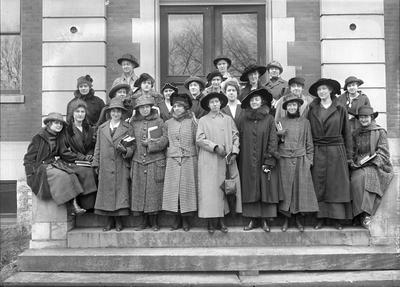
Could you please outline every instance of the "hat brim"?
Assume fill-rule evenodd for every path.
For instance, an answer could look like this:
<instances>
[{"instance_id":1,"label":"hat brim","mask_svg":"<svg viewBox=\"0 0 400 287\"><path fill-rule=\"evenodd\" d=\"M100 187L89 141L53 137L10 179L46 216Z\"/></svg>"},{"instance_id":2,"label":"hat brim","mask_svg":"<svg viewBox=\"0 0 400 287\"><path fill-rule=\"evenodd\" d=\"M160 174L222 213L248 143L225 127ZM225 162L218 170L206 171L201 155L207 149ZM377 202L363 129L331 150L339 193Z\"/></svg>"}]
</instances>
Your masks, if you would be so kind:
<instances>
[{"instance_id":1,"label":"hat brim","mask_svg":"<svg viewBox=\"0 0 400 287\"><path fill-rule=\"evenodd\" d=\"M46 126L48 122L53 121L59 121L63 123L63 125L68 125L68 124L65 120L61 120L57 118L45 118L43 121L43 122Z\"/></svg>"},{"instance_id":2,"label":"hat brim","mask_svg":"<svg viewBox=\"0 0 400 287\"><path fill-rule=\"evenodd\" d=\"M118 84L112 87L111 90L110 90L108 95L110 99L114 98L115 97L115 93L120 89L124 89L123 88L127 90L128 91L130 90L130 86L129 84L121 83L122 84Z\"/></svg>"},{"instance_id":3,"label":"hat brim","mask_svg":"<svg viewBox=\"0 0 400 287\"><path fill-rule=\"evenodd\" d=\"M170 98L170 102L172 107L176 101L178 101L183 98L187 101L189 108L189 110L192 106L192 100L190 96L186 94L183 94L173 93Z\"/></svg>"},{"instance_id":4,"label":"hat brim","mask_svg":"<svg viewBox=\"0 0 400 287\"><path fill-rule=\"evenodd\" d=\"M188 79L186 82L185 80L184 87L189 90L189 87L190 83L195 82L197 82L200 86L200 90L203 91L205 89L206 85L206 83L200 79L199 79L191 78L193 79Z\"/></svg>"},{"instance_id":5,"label":"hat brim","mask_svg":"<svg viewBox=\"0 0 400 287\"><path fill-rule=\"evenodd\" d=\"M244 110L245 109L250 107L250 100L252 97L259 96L264 100L267 106L271 107L271 105L273 97L271 93L267 90L264 88L259 88L261 89L254 90L244 97L241 103L241 106Z\"/></svg>"},{"instance_id":6,"label":"hat brim","mask_svg":"<svg viewBox=\"0 0 400 287\"><path fill-rule=\"evenodd\" d=\"M209 105L209 101L213 98L217 98L220 100L221 104L220 109L224 108L228 103L228 99L224 94L220 93L210 93L201 98L200 103L201 107L206 111L210 111Z\"/></svg>"},{"instance_id":7,"label":"hat brim","mask_svg":"<svg viewBox=\"0 0 400 287\"><path fill-rule=\"evenodd\" d=\"M243 73L240 77L240 81L244 82L248 82L248 74L254 72L254 71L258 71L260 75L260 76L264 75L267 70L267 68L263 66L257 66L255 67L243 72Z\"/></svg>"},{"instance_id":8,"label":"hat brim","mask_svg":"<svg viewBox=\"0 0 400 287\"><path fill-rule=\"evenodd\" d=\"M138 62L128 58L122 57L123 58L119 58L117 61L119 65L122 65L122 61L126 60L127 61L131 62L134 66L134 68L135 68L139 67L139 63Z\"/></svg>"},{"instance_id":9,"label":"hat brim","mask_svg":"<svg viewBox=\"0 0 400 287\"><path fill-rule=\"evenodd\" d=\"M282 74L283 70L283 68L276 65L270 64L268 64L266 68L267 68L268 71L271 67L279 68L278 69L280 70L280 74Z\"/></svg>"},{"instance_id":10,"label":"hat brim","mask_svg":"<svg viewBox=\"0 0 400 287\"><path fill-rule=\"evenodd\" d=\"M106 109L106 111L110 111L112 109L120 109L124 111L128 111L127 110L125 107L121 106L117 105L119 106L108 106Z\"/></svg>"},{"instance_id":11,"label":"hat brim","mask_svg":"<svg viewBox=\"0 0 400 287\"><path fill-rule=\"evenodd\" d=\"M311 85L309 89L309 93L315 97L318 97L317 90L319 86L324 85L329 86L332 90L331 97L337 94L338 95L340 95L340 83L337 81L332 79L322 78L318 80L318 81Z\"/></svg>"},{"instance_id":12,"label":"hat brim","mask_svg":"<svg viewBox=\"0 0 400 287\"><path fill-rule=\"evenodd\" d=\"M349 81L351 82L346 83L343 89L347 91L347 88L349 84L356 82L358 86L362 86L360 85L364 84L364 81L360 79L356 79L358 80Z\"/></svg>"},{"instance_id":13,"label":"hat brim","mask_svg":"<svg viewBox=\"0 0 400 287\"><path fill-rule=\"evenodd\" d=\"M213 62L215 67L217 67L217 65L220 60L225 60L228 64L228 68L230 67L232 63L231 59L230 59L226 57L221 57L214 59L214 61Z\"/></svg>"},{"instance_id":14,"label":"hat brim","mask_svg":"<svg viewBox=\"0 0 400 287\"><path fill-rule=\"evenodd\" d=\"M176 93L178 93L178 88L174 86L172 86L172 85L168 83L164 85L161 90L161 93L163 93L165 89L169 88L171 89Z\"/></svg>"},{"instance_id":15,"label":"hat brim","mask_svg":"<svg viewBox=\"0 0 400 287\"><path fill-rule=\"evenodd\" d=\"M376 119L378 117L379 113L380 112L375 112L371 114L368 115L372 117L370 118ZM359 119L359 116L368 116L366 115L355 115L355 118L358 119Z\"/></svg>"},{"instance_id":16,"label":"hat brim","mask_svg":"<svg viewBox=\"0 0 400 287\"><path fill-rule=\"evenodd\" d=\"M287 109L287 105L291 102L298 102L299 108L302 104L303 106L304 101L300 98L293 98L295 99L291 99L286 101L282 104L282 108L285 110Z\"/></svg>"}]
</instances>

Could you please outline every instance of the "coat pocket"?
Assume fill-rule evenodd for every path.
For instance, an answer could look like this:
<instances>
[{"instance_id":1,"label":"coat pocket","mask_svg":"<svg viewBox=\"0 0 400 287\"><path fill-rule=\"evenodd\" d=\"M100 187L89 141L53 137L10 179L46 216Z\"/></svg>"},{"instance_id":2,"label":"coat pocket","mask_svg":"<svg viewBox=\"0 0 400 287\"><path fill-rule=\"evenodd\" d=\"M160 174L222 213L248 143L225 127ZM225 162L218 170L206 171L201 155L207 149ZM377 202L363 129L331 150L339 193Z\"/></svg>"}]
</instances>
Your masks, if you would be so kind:
<instances>
[{"instance_id":1,"label":"coat pocket","mask_svg":"<svg viewBox=\"0 0 400 287\"><path fill-rule=\"evenodd\" d=\"M165 172L166 168L166 160L164 159L160 160L159 160L154 163L154 173L155 181L156 183L160 183L164 181Z\"/></svg>"}]
</instances>

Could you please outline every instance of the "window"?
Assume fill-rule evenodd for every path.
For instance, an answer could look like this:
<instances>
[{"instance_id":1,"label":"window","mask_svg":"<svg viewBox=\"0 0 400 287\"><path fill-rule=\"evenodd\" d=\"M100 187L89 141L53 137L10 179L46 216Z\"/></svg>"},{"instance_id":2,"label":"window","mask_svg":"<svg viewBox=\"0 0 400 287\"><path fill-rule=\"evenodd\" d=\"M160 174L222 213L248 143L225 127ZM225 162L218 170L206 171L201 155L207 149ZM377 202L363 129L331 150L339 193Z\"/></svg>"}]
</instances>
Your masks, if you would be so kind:
<instances>
[{"instance_id":1,"label":"window","mask_svg":"<svg viewBox=\"0 0 400 287\"><path fill-rule=\"evenodd\" d=\"M0 0L1 7L1 28L0 32L1 56L1 79L0 94L19 94L21 89L21 48L20 5L20 0Z\"/></svg>"},{"instance_id":2,"label":"window","mask_svg":"<svg viewBox=\"0 0 400 287\"><path fill-rule=\"evenodd\" d=\"M212 62L217 55L224 54L232 58L232 66L229 72L238 78L246 65L256 62L266 64L266 51L265 6L261 5L231 6L194 6L162 6L160 11L161 19L160 23L161 39L161 82L174 82L180 86L189 75L195 75L205 77L207 73L215 69Z\"/></svg>"}]
</instances>

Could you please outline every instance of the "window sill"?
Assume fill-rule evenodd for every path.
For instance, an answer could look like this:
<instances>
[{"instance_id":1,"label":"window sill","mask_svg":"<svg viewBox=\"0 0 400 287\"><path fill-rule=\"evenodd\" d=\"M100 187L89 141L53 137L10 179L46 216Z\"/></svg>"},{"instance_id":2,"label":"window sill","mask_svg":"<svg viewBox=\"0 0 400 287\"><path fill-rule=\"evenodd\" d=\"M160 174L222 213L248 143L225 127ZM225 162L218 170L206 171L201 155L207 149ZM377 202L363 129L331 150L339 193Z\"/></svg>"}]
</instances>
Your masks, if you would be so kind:
<instances>
[{"instance_id":1,"label":"window sill","mask_svg":"<svg viewBox=\"0 0 400 287\"><path fill-rule=\"evenodd\" d=\"M14 104L23 103L25 102L25 98L24 95L18 94L1 94L0 97L0 104Z\"/></svg>"}]
</instances>

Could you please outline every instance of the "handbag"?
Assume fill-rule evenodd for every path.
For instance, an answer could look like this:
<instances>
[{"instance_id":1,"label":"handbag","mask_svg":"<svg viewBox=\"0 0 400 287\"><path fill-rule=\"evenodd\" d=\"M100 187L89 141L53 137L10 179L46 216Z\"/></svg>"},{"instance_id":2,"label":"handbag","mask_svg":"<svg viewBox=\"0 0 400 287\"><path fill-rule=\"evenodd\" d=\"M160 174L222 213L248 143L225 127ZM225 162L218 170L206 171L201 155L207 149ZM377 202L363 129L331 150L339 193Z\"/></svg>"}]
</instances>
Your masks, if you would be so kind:
<instances>
[{"instance_id":1,"label":"handbag","mask_svg":"<svg viewBox=\"0 0 400 287\"><path fill-rule=\"evenodd\" d=\"M236 195L236 190L237 192L236 185L236 180L231 177L230 169L230 165L228 164L226 164L226 174L224 182L221 184L220 188L224 191L225 195Z\"/></svg>"}]
</instances>

